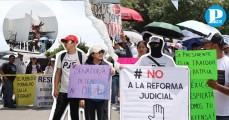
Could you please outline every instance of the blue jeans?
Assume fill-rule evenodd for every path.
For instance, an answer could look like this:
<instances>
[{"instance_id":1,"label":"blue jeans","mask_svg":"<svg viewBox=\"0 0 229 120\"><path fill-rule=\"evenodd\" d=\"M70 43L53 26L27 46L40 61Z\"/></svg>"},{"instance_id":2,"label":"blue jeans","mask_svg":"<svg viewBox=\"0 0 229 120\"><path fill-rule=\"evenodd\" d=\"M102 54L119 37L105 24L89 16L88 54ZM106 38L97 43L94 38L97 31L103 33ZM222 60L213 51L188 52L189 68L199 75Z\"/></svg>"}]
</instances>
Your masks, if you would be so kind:
<instances>
[{"instance_id":1,"label":"blue jeans","mask_svg":"<svg viewBox=\"0 0 229 120\"><path fill-rule=\"evenodd\" d=\"M4 86L5 84L4 88L5 86L4 97L4 106L14 106L13 99L12 100L13 92L13 81L8 79L9 80L4 80Z\"/></svg>"},{"instance_id":2,"label":"blue jeans","mask_svg":"<svg viewBox=\"0 0 229 120\"><path fill-rule=\"evenodd\" d=\"M229 116L216 116L216 120L229 120Z\"/></svg>"},{"instance_id":3,"label":"blue jeans","mask_svg":"<svg viewBox=\"0 0 229 120\"><path fill-rule=\"evenodd\" d=\"M111 104L115 104L115 98L117 94L119 86L119 75L116 75L112 76L112 91L111 100Z\"/></svg>"}]
</instances>

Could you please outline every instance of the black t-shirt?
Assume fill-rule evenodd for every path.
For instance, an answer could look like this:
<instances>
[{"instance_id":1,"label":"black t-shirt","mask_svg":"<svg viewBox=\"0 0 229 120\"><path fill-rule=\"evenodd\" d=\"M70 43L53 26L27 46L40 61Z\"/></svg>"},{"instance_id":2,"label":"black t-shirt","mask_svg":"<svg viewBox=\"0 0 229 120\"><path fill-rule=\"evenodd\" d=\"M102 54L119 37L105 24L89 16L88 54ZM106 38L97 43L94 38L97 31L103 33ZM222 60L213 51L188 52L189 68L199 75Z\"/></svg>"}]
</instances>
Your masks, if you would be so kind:
<instances>
[{"instance_id":1,"label":"black t-shirt","mask_svg":"<svg viewBox=\"0 0 229 120\"><path fill-rule=\"evenodd\" d=\"M10 63L5 63L2 65L2 69L4 73L5 74L16 74L16 66L14 64ZM8 79L13 81L14 80L16 76L7 76Z\"/></svg>"}]
</instances>

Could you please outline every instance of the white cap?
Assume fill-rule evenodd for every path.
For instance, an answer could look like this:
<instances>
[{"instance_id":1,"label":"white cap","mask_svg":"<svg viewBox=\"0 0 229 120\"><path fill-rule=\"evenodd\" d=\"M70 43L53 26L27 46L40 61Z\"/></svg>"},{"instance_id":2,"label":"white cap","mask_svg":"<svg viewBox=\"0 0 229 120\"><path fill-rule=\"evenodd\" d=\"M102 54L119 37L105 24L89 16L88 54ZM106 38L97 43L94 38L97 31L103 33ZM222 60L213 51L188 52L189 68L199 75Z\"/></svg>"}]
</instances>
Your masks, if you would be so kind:
<instances>
[{"instance_id":1,"label":"white cap","mask_svg":"<svg viewBox=\"0 0 229 120\"><path fill-rule=\"evenodd\" d=\"M218 33L209 33L209 35L208 36L204 38L205 39L200 41L203 42L211 42L216 43L221 46L222 46L226 43L224 43L224 38L222 37L223 36Z\"/></svg>"},{"instance_id":2,"label":"white cap","mask_svg":"<svg viewBox=\"0 0 229 120\"><path fill-rule=\"evenodd\" d=\"M105 49L99 45L94 45L90 47L88 51L88 55L90 55L92 53L97 53L102 50L105 52Z\"/></svg>"},{"instance_id":3,"label":"white cap","mask_svg":"<svg viewBox=\"0 0 229 120\"><path fill-rule=\"evenodd\" d=\"M210 42L212 39L214 35L214 33L208 33L210 34L203 39L201 39L201 42Z\"/></svg>"},{"instance_id":4,"label":"white cap","mask_svg":"<svg viewBox=\"0 0 229 120\"><path fill-rule=\"evenodd\" d=\"M50 62L51 61L55 61L55 58L51 58Z\"/></svg>"},{"instance_id":5,"label":"white cap","mask_svg":"<svg viewBox=\"0 0 229 120\"><path fill-rule=\"evenodd\" d=\"M158 36L151 36L149 39L149 40L148 44L152 42L159 43L161 42L159 41L163 41L163 38Z\"/></svg>"}]
</instances>

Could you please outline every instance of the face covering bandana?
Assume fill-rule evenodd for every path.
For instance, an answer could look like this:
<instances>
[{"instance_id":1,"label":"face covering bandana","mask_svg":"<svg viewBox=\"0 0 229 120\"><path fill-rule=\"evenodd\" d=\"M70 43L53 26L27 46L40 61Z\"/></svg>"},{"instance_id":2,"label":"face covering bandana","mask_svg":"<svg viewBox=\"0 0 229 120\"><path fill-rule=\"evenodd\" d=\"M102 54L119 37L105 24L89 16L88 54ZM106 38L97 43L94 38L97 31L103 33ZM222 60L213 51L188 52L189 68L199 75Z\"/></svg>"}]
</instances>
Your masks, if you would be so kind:
<instances>
[{"instance_id":1,"label":"face covering bandana","mask_svg":"<svg viewBox=\"0 0 229 120\"><path fill-rule=\"evenodd\" d=\"M153 42L149 44L150 46L151 52L151 56L157 58L163 57L162 56L162 43L160 40L160 43L155 43Z\"/></svg>"}]
</instances>

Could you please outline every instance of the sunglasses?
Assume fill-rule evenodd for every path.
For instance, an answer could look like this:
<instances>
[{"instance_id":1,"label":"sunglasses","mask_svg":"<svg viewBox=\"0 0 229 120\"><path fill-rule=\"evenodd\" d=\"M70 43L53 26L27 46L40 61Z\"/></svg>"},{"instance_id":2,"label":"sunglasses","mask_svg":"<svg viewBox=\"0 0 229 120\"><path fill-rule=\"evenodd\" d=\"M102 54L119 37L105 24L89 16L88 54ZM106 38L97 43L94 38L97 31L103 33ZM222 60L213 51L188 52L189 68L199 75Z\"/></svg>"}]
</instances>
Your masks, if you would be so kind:
<instances>
[{"instance_id":1,"label":"sunglasses","mask_svg":"<svg viewBox=\"0 0 229 120\"><path fill-rule=\"evenodd\" d=\"M95 54L102 54L100 53L104 54L104 51L102 50L97 53Z\"/></svg>"}]
</instances>

